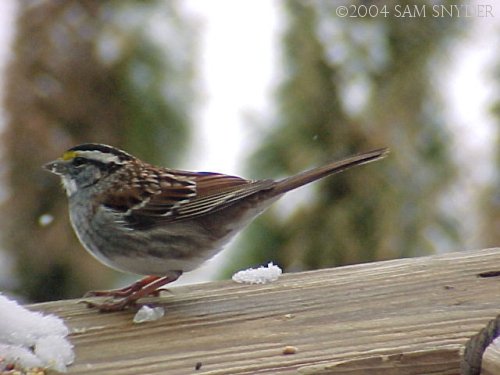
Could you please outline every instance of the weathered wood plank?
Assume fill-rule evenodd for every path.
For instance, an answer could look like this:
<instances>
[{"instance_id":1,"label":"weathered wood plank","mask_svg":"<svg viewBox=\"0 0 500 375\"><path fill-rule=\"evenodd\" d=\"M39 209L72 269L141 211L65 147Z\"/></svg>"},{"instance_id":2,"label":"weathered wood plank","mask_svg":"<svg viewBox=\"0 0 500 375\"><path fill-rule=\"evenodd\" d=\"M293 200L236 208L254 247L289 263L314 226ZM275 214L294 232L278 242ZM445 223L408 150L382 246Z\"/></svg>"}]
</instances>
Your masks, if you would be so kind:
<instances>
[{"instance_id":1,"label":"weathered wood plank","mask_svg":"<svg viewBox=\"0 0 500 375\"><path fill-rule=\"evenodd\" d=\"M482 364L482 368L481 375L496 375L500 374L500 348L498 344L491 344L484 353Z\"/></svg>"},{"instance_id":2,"label":"weathered wood plank","mask_svg":"<svg viewBox=\"0 0 500 375\"><path fill-rule=\"evenodd\" d=\"M159 299L152 299L166 306L166 316L159 321L136 325L132 323L133 311L101 314L73 301L64 301L34 305L30 308L57 314L64 318L73 331L71 338L76 350L76 363L68 369L70 374L263 374L286 373L319 374L457 374L462 353L466 341L500 313L500 279L493 271L500 271L500 248L411 259L397 260L285 275L277 282L266 285L241 285L228 281L172 288ZM281 353L286 345L292 345L298 348L297 354L285 355ZM199 361L202 368L194 370Z\"/></svg>"}]
</instances>

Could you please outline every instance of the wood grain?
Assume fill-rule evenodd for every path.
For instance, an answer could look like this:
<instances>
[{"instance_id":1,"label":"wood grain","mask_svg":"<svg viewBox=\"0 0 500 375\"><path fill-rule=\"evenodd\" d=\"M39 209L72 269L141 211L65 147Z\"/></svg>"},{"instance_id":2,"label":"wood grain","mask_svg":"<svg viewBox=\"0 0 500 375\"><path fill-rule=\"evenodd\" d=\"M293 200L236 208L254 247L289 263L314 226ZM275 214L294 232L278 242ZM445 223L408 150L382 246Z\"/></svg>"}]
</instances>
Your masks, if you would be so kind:
<instances>
[{"instance_id":1,"label":"wood grain","mask_svg":"<svg viewBox=\"0 0 500 375\"><path fill-rule=\"evenodd\" d=\"M133 311L103 314L87 308L75 300L32 305L31 309L54 313L65 319L72 331L70 338L75 347L76 361L69 369L70 374L291 374L458 374L463 350L469 339L500 313L500 254L499 248L418 258L388 261L285 275L276 282L268 285L243 285L228 281L177 287L150 301L164 305L167 314L159 321L137 325L132 323ZM286 345L297 348L296 354L282 354Z\"/></svg>"},{"instance_id":2,"label":"wood grain","mask_svg":"<svg viewBox=\"0 0 500 375\"><path fill-rule=\"evenodd\" d=\"M482 368L481 375L496 375L500 374L500 344L491 344L484 353L483 360L483 364Z\"/></svg>"}]
</instances>

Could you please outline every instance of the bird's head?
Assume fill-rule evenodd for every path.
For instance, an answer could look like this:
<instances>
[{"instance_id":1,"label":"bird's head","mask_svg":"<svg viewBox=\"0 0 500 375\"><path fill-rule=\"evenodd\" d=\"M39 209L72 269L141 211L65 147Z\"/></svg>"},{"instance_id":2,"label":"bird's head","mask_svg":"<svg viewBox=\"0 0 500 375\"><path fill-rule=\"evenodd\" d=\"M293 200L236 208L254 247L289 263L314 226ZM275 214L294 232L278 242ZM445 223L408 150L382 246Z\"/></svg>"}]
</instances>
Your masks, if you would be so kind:
<instances>
[{"instance_id":1,"label":"bird's head","mask_svg":"<svg viewBox=\"0 0 500 375\"><path fill-rule=\"evenodd\" d=\"M136 159L132 155L111 146L100 144L88 143L76 146L64 152L61 157L44 165L45 169L60 176L68 195L71 196L79 190L93 185L102 179L121 168L126 164Z\"/></svg>"}]
</instances>

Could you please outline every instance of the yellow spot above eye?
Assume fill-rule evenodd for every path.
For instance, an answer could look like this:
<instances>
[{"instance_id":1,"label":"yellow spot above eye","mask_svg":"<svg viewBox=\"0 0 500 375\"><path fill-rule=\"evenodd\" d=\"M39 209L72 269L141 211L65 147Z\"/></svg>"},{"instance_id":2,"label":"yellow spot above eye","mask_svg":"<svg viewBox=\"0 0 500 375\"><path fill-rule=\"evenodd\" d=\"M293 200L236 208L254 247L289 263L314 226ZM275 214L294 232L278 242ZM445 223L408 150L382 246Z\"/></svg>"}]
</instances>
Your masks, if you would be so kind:
<instances>
[{"instance_id":1,"label":"yellow spot above eye","mask_svg":"<svg viewBox=\"0 0 500 375\"><path fill-rule=\"evenodd\" d=\"M73 151L67 151L62 155L62 159L65 161L68 161L74 159L76 156L77 158L77 152Z\"/></svg>"}]
</instances>

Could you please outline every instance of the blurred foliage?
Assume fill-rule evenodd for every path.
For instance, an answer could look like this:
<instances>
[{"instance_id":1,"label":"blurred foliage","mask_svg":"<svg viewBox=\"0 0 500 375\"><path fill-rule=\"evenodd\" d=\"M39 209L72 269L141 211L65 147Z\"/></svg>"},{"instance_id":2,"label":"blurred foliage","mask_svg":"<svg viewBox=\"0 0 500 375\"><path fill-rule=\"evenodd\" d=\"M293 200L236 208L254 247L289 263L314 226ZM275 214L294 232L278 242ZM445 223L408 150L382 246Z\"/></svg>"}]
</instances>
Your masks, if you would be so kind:
<instances>
[{"instance_id":1,"label":"blurred foliage","mask_svg":"<svg viewBox=\"0 0 500 375\"><path fill-rule=\"evenodd\" d=\"M286 176L328 161L387 145L392 151L387 159L328 178L287 196L250 226L238 243L239 250L227 272L272 260L291 271L434 253L436 246L459 244L458 219L445 209L446 194L457 173L450 154L450 144L436 84L436 73L445 63L450 43L461 36L465 19L424 17L408 18L383 17L339 18L334 14L338 2L289 0L281 2L287 17L282 43L285 72L276 93L277 113L274 123L256 125L261 144L249 161L249 175L259 178ZM40 165L59 156L63 150L82 142L108 143L125 149L150 162L174 165L180 158L189 138L189 114L195 92L190 84L193 72L195 29L176 1L100 0L37 1L20 0L17 36L7 78L5 106L9 119L3 135L5 168L4 177L9 194L2 211L3 246L16 258L19 277L17 292L32 302L80 296L87 290L101 288L113 281L114 274L83 251L69 225L66 199L57 178L40 169ZM493 246L499 244L499 176L496 184L484 194L485 241ZM42 225L43 214L54 221ZM389 1L383 4L391 7L401 2ZM361 0L352 4L370 4Z\"/></svg>"},{"instance_id":2,"label":"blurred foliage","mask_svg":"<svg viewBox=\"0 0 500 375\"><path fill-rule=\"evenodd\" d=\"M190 83L194 48L192 24L180 12L176 1L104 1L96 0L47 1L23 0L18 2L19 12L13 58L8 69L5 104L9 120L3 135L4 152L7 168L4 178L10 194L2 208L3 245L16 259L19 280L16 292L32 302L80 296L89 289L101 288L112 281L114 274L83 251L69 225L66 198L56 177L42 170L41 165L60 156L65 149L83 142L108 143L125 149L150 162L172 163L181 157L189 136L189 112L194 95ZM54 220L48 225L41 225L42 214L47 218Z\"/></svg>"},{"instance_id":3,"label":"blurred foliage","mask_svg":"<svg viewBox=\"0 0 500 375\"><path fill-rule=\"evenodd\" d=\"M494 164L494 170L491 183L481 192L479 205L482 216L482 221L480 226L481 230L480 236L484 243L482 246L486 248L491 247L500 247L500 98L500 64L500 59L498 59L493 81L497 95L497 99L492 108L492 113L496 121L495 147Z\"/></svg>"},{"instance_id":4,"label":"blurred foliage","mask_svg":"<svg viewBox=\"0 0 500 375\"><path fill-rule=\"evenodd\" d=\"M387 159L328 178L296 193L290 193L281 199L276 208L269 211L249 228L237 245L238 251L226 272L273 260L289 271L309 269L433 253L438 242L458 243L457 221L441 207L446 193L456 173L450 153L449 140L434 82L436 69L450 41L457 37L461 25L459 19L423 18L400 19L393 17L339 18L334 14L338 2L289 0L284 2L287 18L283 41L285 72L277 93L278 112L275 124L261 127L262 143L250 159L250 174L259 178L289 175L326 161L384 146L390 147L391 153ZM384 2L389 8L399 2ZM309 199L301 199L305 193Z\"/></svg>"}]
</instances>

